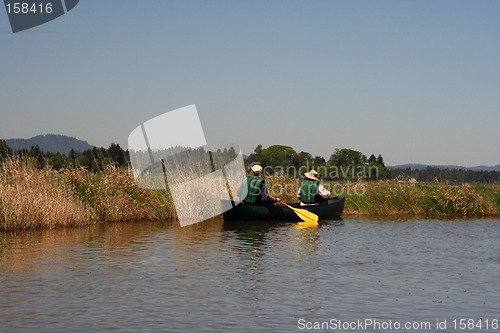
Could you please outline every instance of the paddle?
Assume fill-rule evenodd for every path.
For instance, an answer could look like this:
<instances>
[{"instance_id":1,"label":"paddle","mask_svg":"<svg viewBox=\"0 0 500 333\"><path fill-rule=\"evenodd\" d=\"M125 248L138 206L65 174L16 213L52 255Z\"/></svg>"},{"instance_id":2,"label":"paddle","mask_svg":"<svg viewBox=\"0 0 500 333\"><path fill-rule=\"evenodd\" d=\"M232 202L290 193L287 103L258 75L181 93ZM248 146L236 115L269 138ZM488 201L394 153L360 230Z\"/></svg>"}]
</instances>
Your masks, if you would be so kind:
<instances>
[{"instance_id":1,"label":"paddle","mask_svg":"<svg viewBox=\"0 0 500 333\"><path fill-rule=\"evenodd\" d=\"M317 215L304 209L299 209L291 206L281 200L282 199L277 198L275 199L280 203L293 210L297 215L299 217L305 222L308 222L314 224L312 225L317 225L319 218Z\"/></svg>"}]
</instances>

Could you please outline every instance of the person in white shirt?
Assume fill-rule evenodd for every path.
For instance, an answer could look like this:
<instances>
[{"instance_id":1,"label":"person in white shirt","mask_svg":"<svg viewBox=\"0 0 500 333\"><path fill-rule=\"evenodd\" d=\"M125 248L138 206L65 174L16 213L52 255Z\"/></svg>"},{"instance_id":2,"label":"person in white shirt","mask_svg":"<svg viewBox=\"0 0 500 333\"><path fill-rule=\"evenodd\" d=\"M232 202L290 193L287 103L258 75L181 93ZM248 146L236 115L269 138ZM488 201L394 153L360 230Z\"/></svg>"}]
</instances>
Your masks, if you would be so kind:
<instances>
[{"instance_id":1,"label":"person in white shirt","mask_svg":"<svg viewBox=\"0 0 500 333\"><path fill-rule=\"evenodd\" d=\"M320 180L318 178L318 174L315 170L311 170L308 172L304 173L305 178L302 182L298 192L298 197L302 206L311 205L326 204L331 194L324 186L320 184Z\"/></svg>"}]
</instances>

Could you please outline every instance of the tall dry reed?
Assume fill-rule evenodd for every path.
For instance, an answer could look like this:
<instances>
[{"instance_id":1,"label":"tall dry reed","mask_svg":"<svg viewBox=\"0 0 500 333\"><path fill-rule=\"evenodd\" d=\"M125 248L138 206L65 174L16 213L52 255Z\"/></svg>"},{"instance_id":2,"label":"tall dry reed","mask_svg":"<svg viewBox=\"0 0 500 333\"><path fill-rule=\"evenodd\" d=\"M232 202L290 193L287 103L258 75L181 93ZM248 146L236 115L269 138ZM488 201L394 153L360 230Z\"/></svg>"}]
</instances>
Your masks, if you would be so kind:
<instances>
[{"instance_id":1,"label":"tall dry reed","mask_svg":"<svg viewBox=\"0 0 500 333\"><path fill-rule=\"evenodd\" d=\"M192 167L176 172L175 177L169 176L169 186L173 196L178 216L182 224L202 220L216 216L223 212L222 202L227 200L229 209L229 200L232 196L233 201L238 201L237 192L245 177L245 173L243 167L239 168L238 161L226 165L223 171L220 169L200 177L197 170Z\"/></svg>"},{"instance_id":2,"label":"tall dry reed","mask_svg":"<svg viewBox=\"0 0 500 333\"><path fill-rule=\"evenodd\" d=\"M292 203L298 201L297 194L300 187L301 179L289 177L283 174L278 172L273 175L266 178L266 186L270 194L276 197L278 197L282 200L287 203Z\"/></svg>"},{"instance_id":3,"label":"tall dry reed","mask_svg":"<svg viewBox=\"0 0 500 333\"><path fill-rule=\"evenodd\" d=\"M37 169L30 159L20 158L12 158L4 161L0 168L0 230L17 229L50 228L65 226L76 226L90 224L101 221L118 221L142 219L148 219L153 220L175 218L175 213L172 202L164 191L157 191L141 189L135 184L131 171L119 169L110 166L101 172L96 174L82 168L73 168L57 171L48 168Z\"/></svg>"},{"instance_id":4,"label":"tall dry reed","mask_svg":"<svg viewBox=\"0 0 500 333\"><path fill-rule=\"evenodd\" d=\"M70 182L62 175L50 169L37 170L29 159L10 158L4 161L0 171L0 229L24 229L45 227L50 228L61 226L72 226L81 225L87 222L89 217L82 204L73 197L73 189Z\"/></svg>"},{"instance_id":5,"label":"tall dry reed","mask_svg":"<svg viewBox=\"0 0 500 333\"><path fill-rule=\"evenodd\" d=\"M172 203L165 191L143 189L137 186L130 169L119 169L110 165L99 173L94 173L82 168L77 169L73 168L64 171L64 175L73 185L75 197L82 203L89 215L91 220L104 221L119 221L145 219L157 220L160 219L167 219L175 217L175 211Z\"/></svg>"}]
</instances>

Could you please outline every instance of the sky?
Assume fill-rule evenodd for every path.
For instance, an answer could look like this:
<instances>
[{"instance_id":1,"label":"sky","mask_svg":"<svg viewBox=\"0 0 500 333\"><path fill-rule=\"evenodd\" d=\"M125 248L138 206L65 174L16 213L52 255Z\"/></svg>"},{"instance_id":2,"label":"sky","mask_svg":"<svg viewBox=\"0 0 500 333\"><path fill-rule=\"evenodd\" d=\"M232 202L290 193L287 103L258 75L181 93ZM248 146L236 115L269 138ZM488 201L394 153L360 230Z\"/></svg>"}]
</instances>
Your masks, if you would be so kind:
<instances>
[{"instance_id":1,"label":"sky","mask_svg":"<svg viewBox=\"0 0 500 333\"><path fill-rule=\"evenodd\" d=\"M12 33L4 6L0 11L0 138L27 138L41 134L65 134L104 148L115 142L126 148L129 133L141 123L169 111L195 103L208 142L227 141L237 143L247 155L257 146L284 145L328 159L335 149L348 148L360 151L367 156L382 154L387 165L410 163L467 165L500 165L500 1L425 1L251 0L178 0L81 0L75 8L55 20L22 32Z\"/></svg>"}]
</instances>

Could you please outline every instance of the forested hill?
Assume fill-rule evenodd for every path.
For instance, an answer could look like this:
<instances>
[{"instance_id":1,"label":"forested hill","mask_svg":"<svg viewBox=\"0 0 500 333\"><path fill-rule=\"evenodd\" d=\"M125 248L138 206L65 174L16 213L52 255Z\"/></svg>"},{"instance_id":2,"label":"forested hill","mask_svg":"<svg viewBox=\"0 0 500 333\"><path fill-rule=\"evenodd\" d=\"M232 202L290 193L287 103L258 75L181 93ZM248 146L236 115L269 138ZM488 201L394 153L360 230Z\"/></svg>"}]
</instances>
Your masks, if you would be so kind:
<instances>
[{"instance_id":1,"label":"forested hill","mask_svg":"<svg viewBox=\"0 0 500 333\"><path fill-rule=\"evenodd\" d=\"M463 170L478 171L500 171L500 164L492 166L486 166L482 165L480 166L468 167L453 165L436 165L416 164L403 164L405 165L387 166L388 170L401 169L423 170L430 167L439 169L443 170L448 169L452 170L453 169Z\"/></svg>"},{"instance_id":2,"label":"forested hill","mask_svg":"<svg viewBox=\"0 0 500 333\"><path fill-rule=\"evenodd\" d=\"M82 152L93 148L93 146L86 142L75 138L62 135L50 134L45 135L40 135L27 139L10 139L6 140L8 146L15 150L27 149L28 151L33 146L39 145L38 146L42 152L60 153L67 155L70 153L71 149Z\"/></svg>"}]
</instances>

